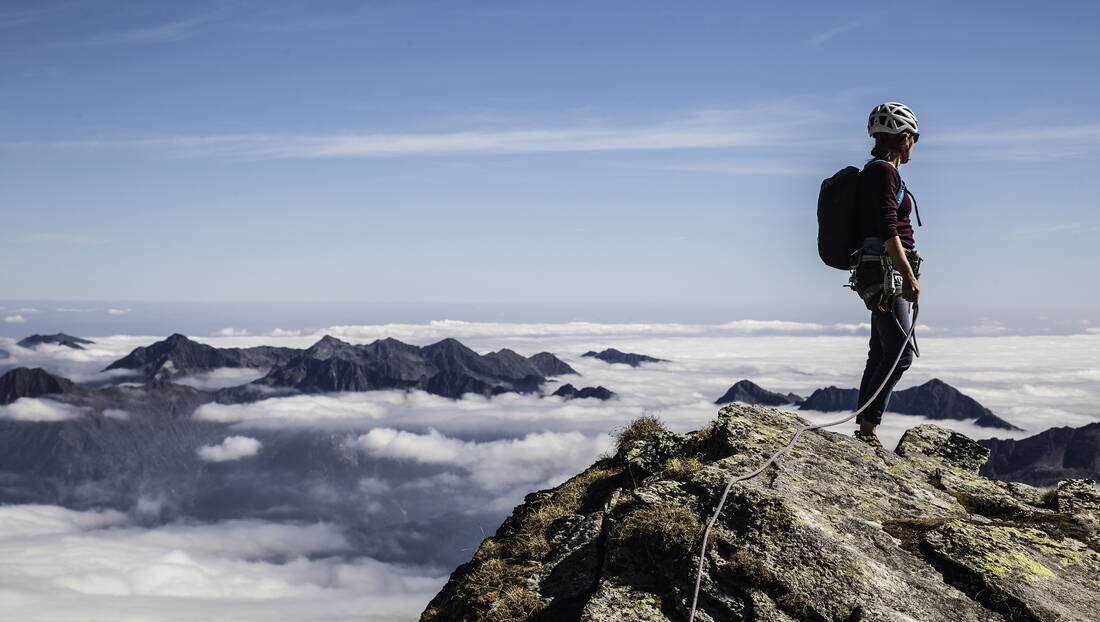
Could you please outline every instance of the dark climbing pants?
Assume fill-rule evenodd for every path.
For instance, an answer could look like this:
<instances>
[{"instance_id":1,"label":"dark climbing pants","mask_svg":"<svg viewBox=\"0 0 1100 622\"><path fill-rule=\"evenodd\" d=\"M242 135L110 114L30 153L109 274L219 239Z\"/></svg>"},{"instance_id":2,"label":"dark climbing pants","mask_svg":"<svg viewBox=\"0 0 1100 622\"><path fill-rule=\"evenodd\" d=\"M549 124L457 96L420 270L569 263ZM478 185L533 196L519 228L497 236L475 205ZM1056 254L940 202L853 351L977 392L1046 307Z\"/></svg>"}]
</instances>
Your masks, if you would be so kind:
<instances>
[{"instance_id":1,"label":"dark climbing pants","mask_svg":"<svg viewBox=\"0 0 1100 622\"><path fill-rule=\"evenodd\" d=\"M893 312L871 309L871 333L867 360L859 391L859 405L863 405L885 380L885 385L869 406L856 419L857 423L865 422L878 425L888 404L892 389L906 370L911 366L914 355L913 345L905 339L911 325L908 304L901 296L895 296L893 303ZM868 264L863 268L868 276L859 275L866 282L876 279L881 282L882 276L881 268L875 264ZM889 373L894 361L902 347L906 348L893 372Z\"/></svg>"}]
</instances>

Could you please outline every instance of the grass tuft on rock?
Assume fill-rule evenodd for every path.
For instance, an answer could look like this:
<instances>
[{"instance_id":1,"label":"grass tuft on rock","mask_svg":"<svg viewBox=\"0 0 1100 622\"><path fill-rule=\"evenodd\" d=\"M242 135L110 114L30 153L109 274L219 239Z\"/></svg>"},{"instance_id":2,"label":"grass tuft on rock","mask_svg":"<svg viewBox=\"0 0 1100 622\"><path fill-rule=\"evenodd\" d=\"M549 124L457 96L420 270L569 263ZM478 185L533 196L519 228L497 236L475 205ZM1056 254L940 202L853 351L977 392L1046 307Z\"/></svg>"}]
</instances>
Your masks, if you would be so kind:
<instances>
[{"instance_id":1,"label":"grass tuft on rock","mask_svg":"<svg viewBox=\"0 0 1100 622\"><path fill-rule=\"evenodd\" d=\"M775 579L774 575L765 562L745 549L738 549L727 558L731 571L739 578L743 580L749 585L765 589L771 586Z\"/></svg>"},{"instance_id":2,"label":"grass tuft on rock","mask_svg":"<svg viewBox=\"0 0 1100 622\"><path fill-rule=\"evenodd\" d=\"M550 552L550 546L547 536L548 527L556 520L569 514L578 513L591 499L601 499L609 494L622 470L618 468L599 463L559 486L545 501L520 519L515 530L501 539L503 557L540 561Z\"/></svg>"},{"instance_id":3,"label":"grass tuft on rock","mask_svg":"<svg viewBox=\"0 0 1100 622\"><path fill-rule=\"evenodd\" d=\"M704 464L696 457L689 457L683 458L679 457L675 457L668 460L664 465L662 476L667 478L676 479L684 479L699 471L704 468Z\"/></svg>"},{"instance_id":4,"label":"grass tuft on rock","mask_svg":"<svg viewBox=\"0 0 1100 622\"><path fill-rule=\"evenodd\" d=\"M654 559L676 560L693 554L697 543L701 540L704 524L690 508L664 503L640 505L631 510L618 521L611 534L612 539L618 542L620 546L636 547L646 551Z\"/></svg>"},{"instance_id":5,"label":"grass tuft on rock","mask_svg":"<svg viewBox=\"0 0 1100 622\"><path fill-rule=\"evenodd\" d=\"M1053 486L1043 491L1039 498L1039 507L1050 509L1056 509L1057 504L1058 492L1057 486Z\"/></svg>"},{"instance_id":6,"label":"grass tuft on rock","mask_svg":"<svg viewBox=\"0 0 1100 622\"><path fill-rule=\"evenodd\" d=\"M629 424L618 434L616 450L620 454L631 448L635 443L654 440L661 434L668 431L657 417L650 415L645 415L636 419Z\"/></svg>"},{"instance_id":7,"label":"grass tuft on rock","mask_svg":"<svg viewBox=\"0 0 1100 622\"><path fill-rule=\"evenodd\" d=\"M545 608L545 602L531 591L521 586L511 586L501 592L500 598L488 612L485 618L488 622L513 622L531 619Z\"/></svg>"},{"instance_id":8,"label":"grass tuft on rock","mask_svg":"<svg viewBox=\"0 0 1100 622\"><path fill-rule=\"evenodd\" d=\"M539 601L538 596L526 590L524 584L529 572L528 568L497 558L487 558L474 568L467 576L456 596L468 610L488 616L490 612L501 607L497 603L507 598L512 601L528 603ZM515 590L527 591L530 596L519 596ZM507 619L494 617L490 619Z\"/></svg>"},{"instance_id":9,"label":"grass tuft on rock","mask_svg":"<svg viewBox=\"0 0 1100 622\"><path fill-rule=\"evenodd\" d=\"M511 525L496 536L485 539L475 553L453 596L425 611L421 618L422 622L463 619L503 622L533 619L547 606L541 596L529 587L527 581L551 549L547 531L553 522L567 515L589 512L621 484L622 468L602 460L543 496L540 501L530 503L525 511Z\"/></svg>"}]
</instances>

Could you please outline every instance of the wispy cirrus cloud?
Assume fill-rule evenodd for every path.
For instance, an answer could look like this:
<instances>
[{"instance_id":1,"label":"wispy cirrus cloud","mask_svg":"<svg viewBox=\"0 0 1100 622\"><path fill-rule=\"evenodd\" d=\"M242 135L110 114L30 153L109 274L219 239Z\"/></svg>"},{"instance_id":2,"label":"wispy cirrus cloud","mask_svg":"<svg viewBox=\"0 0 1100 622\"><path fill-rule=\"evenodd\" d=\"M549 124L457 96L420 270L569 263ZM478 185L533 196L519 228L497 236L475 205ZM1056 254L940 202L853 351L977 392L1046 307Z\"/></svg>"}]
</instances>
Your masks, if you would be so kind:
<instances>
[{"instance_id":1,"label":"wispy cirrus cloud","mask_svg":"<svg viewBox=\"0 0 1100 622\"><path fill-rule=\"evenodd\" d=\"M110 242L105 238L95 236L55 232L44 232L20 236L19 240L25 242L37 242L58 243L80 245L102 245Z\"/></svg>"},{"instance_id":2,"label":"wispy cirrus cloud","mask_svg":"<svg viewBox=\"0 0 1100 622\"><path fill-rule=\"evenodd\" d=\"M715 159L652 165L663 170L760 175L817 175L821 172L786 162L775 148L797 137L802 150L831 151L851 147L852 140L832 137L820 128L833 118L801 101L770 102L743 109L697 111L658 122L628 125L601 120L564 126L531 121L525 127L464 129L421 133L355 131L324 133L238 133L49 141L12 141L0 143L0 149L16 151L39 149L154 152L170 157L219 157L255 160L467 156L601 152L637 152L746 149L767 152L765 158L742 159L725 154ZM1009 131L989 129L929 132L922 146L990 160L1025 160L1080 157L1095 152L1100 143L1100 123L1071 126L1028 126ZM53 239L81 243L103 243L95 238L54 234ZM810 125L816 137L803 136Z\"/></svg>"},{"instance_id":3,"label":"wispy cirrus cloud","mask_svg":"<svg viewBox=\"0 0 1100 622\"><path fill-rule=\"evenodd\" d=\"M834 27L830 29L814 35L807 40L806 44L811 47L819 47L830 40L838 36L856 29L868 23L869 19L865 18L859 18Z\"/></svg>"},{"instance_id":4,"label":"wispy cirrus cloud","mask_svg":"<svg viewBox=\"0 0 1100 622\"><path fill-rule=\"evenodd\" d=\"M940 134L929 135L928 139L938 145L958 145L985 144L1008 145L1031 142L1048 142L1087 144L1100 143L1100 123L1088 123L1084 124L1042 127L1035 126L1006 130L1002 128L994 128L960 131L950 131Z\"/></svg>"},{"instance_id":5,"label":"wispy cirrus cloud","mask_svg":"<svg viewBox=\"0 0 1100 622\"><path fill-rule=\"evenodd\" d=\"M702 161L703 162L682 163L659 165L651 167L660 170L687 172L728 174L733 175L764 175L787 176L821 176L821 170L808 167L802 167L773 162L741 162L719 161L710 162Z\"/></svg>"},{"instance_id":6,"label":"wispy cirrus cloud","mask_svg":"<svg viewBox=\"0 0 1100 622\"><path fill-rule=\"evenodd\" d=\"M254 133L163 136L158 137L3 143L0 147L11 149L40 148L98 150L119 149L159 151L182 156L221 156L251 159L283 159L530 154L541 153L714 149L769 146L796 132L801 125L816 122L820 117L803 105L781 101L743 109L719 110L700 110L663 121L631 125L600 122L580 123L568 126L534 123L526 127L469 129L424 133L382 132L350 132L305 134L283 133ZM796 116L783 111L799 110Z\"/></svg>"},{"instance_id":7,"label":"wispy cirrus cloud","mask_svg":"<svg viewBox=\"0 0 1100 622\"><path fill-rule=\"evenodd\" d=\"M36 9L10 11L0 12L0 29L14 28L37 22L53 16L59 12L54 8L34 8Z\"/></svg>"},{"instance_id":8,"label":"wispy cirrus cloud","mask_svg":"<svg viewBox=\"0 0 1100 622\"><path fill-rule=\"evenodd\" d=\"M207 13L158 24L125 29L99 34L86 39L81 42L86 45L115 45L161 43L178 41L190 38L199 32L200 28L215 21L227 13L223 8Z\"/></svg>"},{"instance_id":9,"label":"wispy cirrus cloud","mask_svg":"<svg viewBox=\"0 0 1100 622\"><path fill-rule=\"evenodd\" d=\"M581 130L546 129L503 131L470 131L428 134L355 133L319 135L249 134L210 136L189 136L128 140L69 141L47 145L61 148L106 149L130 148L168 150L183 155L222 155L262 159L332 158L455 155L500 155L536 153L717 148L763 145L773 139L760 131L749 129L708 130L704 129L651 127L610 130L592 129Z\"/></svg>"},{"instance_id":10,"label":"wispy cirrus cloud","mask_svg":"<svg viewBox=\"0 0 1100 622\"><path fill-rule=\"evenodd\" d=\"M929 134L925 142L930 147L964 148L969 150L967 156L990 160L1030 161L1078 158L1095 152L1100 145L1100 123L1086 123L1077 125L1043 126L1026 126L1011 130L993 128L958 131L947 131L941 134Z\"/></svg>"},{"instance_id":11,"label":"wispy cirrus cloud","mask_svg":"<svg viewBox=\"0 0 1100 622\"><path fill-rule=\"evenodd\" d=\"M1093 232L1100 230L1100 225L1078 222L1074 222L1063 222L1045 226L1031 227L1026 227L1018 229L1019 233L1025 235L1041 235L1070 233Z\"/></svg>"}]
</instances>

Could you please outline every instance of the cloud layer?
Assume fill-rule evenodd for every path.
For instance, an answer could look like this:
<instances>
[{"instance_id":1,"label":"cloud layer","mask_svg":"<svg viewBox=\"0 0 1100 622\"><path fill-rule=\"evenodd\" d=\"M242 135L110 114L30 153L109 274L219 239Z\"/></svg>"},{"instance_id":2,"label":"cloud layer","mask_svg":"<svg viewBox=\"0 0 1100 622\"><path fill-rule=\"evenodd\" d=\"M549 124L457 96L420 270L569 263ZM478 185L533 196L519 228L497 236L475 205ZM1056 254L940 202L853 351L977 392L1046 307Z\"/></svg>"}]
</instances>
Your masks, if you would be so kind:
<instances>
[{"instance_id":1,"label":"cloud layer","mask_svg":"<svg viewBox=\"0 0 1100 622\"><path fill-rule=\"evenodd\" d=\"M11 404L0 406L0 419L7 419L19 421L40 422L61 421L78 418L84 413L82 409L54 400L46 398L35 398L21 397Z\"/></svg>"},{"instance_id":2,"label":"cloud layer","mask_svg":"<svg viewBox=\"0 0 1100 622\"><path fill-rule=\"evenodd\" d=\"M256 455L260 451L262 443L256 439L242 436L232 436L227 438L220 444L200 447L198 451L199 457L203 460L211 462L225 462Z\"/></svg>"},{"instance_id":3,"label":"cloud layer","mask_svg":"<svg viewBox=\"0 0 1100 622\"><path fill-rule=\"evenodd\" d=\"M227 521L203 525L171 524L151 529L133 526L121 512L79 512L53 506L0 506L0 586L0 608L9 618L29 622L64 619L95 621L143 622L152 619L167 622L213 619L240 622L267 619L306 621L361 620L372 622L395 622L410 619L442 584L443 574L437 569L389 564L364 557L344 557L350 546L340 528L329 524L293 525L254 521Z\"/></svg>"},{"instance_id":4,"label":"cloud layer","mask_svg":"<svg viewBox=\"0 0 1100 622\"><path fill-rule=\"evenodd\" d=\"M641 414L654 414L676 431L695 430L712 420L718 408L712 402L737 380L748 378L771 390L804 394L827 385L857 385L866 355L865 326L743 321L719 325L563 323L501 324L444 320L425 324L340 325L305 334L198 336L199 341L222 347L274 346L307 347L327 332L358 344L389 336L421 345L454 336L481 353L507 347L524 354L552 351L582 374L553 380L543 388L547 394L564 381L579 386L605 385L621 396L608 402L513 394L452 400L420 392L385 391L275 397L245 405L204 404L194 415L200 419L228 424L231 431L202 447L209 468L232 470L270 458L280 446L296 456L312 447L336 448L353 468L350 488L341 488L289 471L297 502L306 502L333 522L319 525L285 524L256 519L139 527L125 514L72 512L58 508L0 507L0 523L12 538L0 537L0 556L16 548L17 534L37 534L25 550L46 562L37 578L13 565L1 570L0 607L25 614L19 619L54 619L75 611L119 611L123 621L163 608L167 620L199 619L216 611L219 619L345 619L403 620L415 617L450 569L499 524L526 493L560 483L612 449L614 432ZM961 421L936 422L975 437L1022 437L1056 425L1082 425L1097 419L1100 396L1100 333L1039 338L999 335L990 324L991 336L961 338L930 335L920 338L923 355L905 375L899 389L940 377L1027 431L1019 433L979 428ZM106 363L161 337L101 336L86 352L47 345L32 351L1 341L18 364L39 365L77 379L102 380ZM608 346L671 360L633 368L579 356ZM888 412L879 433L891 447L905 430L927 420ZM216 370L184 381L195 386L213 387L250 379L241 370ZM130 514L155 523L168 499L151 490L138 501ZM279 473L262 487L244 480L223 494L263 496L286 488ZM19 401L20 417L59 408L48 400ZM795 411L815 423L836 420L845 414ZM290 442L300 434L323 445ZM69 553L72 546L89 554L79 558ZM31 604L46 600L49 606L39 611ZM835 430L850 435L850 423Z\"/></svg>"}]
</instances>

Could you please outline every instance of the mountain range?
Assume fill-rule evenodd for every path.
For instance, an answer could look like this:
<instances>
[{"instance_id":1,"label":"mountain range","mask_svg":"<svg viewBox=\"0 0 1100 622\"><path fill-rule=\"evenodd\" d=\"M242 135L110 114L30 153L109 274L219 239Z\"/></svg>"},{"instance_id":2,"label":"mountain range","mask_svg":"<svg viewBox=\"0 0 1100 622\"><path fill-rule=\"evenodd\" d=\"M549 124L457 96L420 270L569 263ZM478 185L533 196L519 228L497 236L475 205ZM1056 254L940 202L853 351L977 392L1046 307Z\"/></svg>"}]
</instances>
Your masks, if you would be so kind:
<instances>
[{"instance_id":1,"label":"mountain range","mask_svg":"<svg viewBox=\"0 0 1100 622\"><path fill-rule=\"evenodd\" d=\"M130 370L143 380L167 380L221 368L251 368L268 371L264 376L248 384L216 391L216 399L221 402L241 402L272 395L272 391L310 393L388 389L419 389L435 394L456 399L469 392L488 396L505 392L533 393L552 375L577 374L575 370L552 354L544 351L527 358L507 348L481 355L450 337L424 347L407 344L392 338L380 339L368 344L354 345L327 335L305 350L265 346L246 348L219 348L196 342L177 332L162 341L135 349L126 356L106 366L103 371Z\"/></svg>"}]
</instances>

